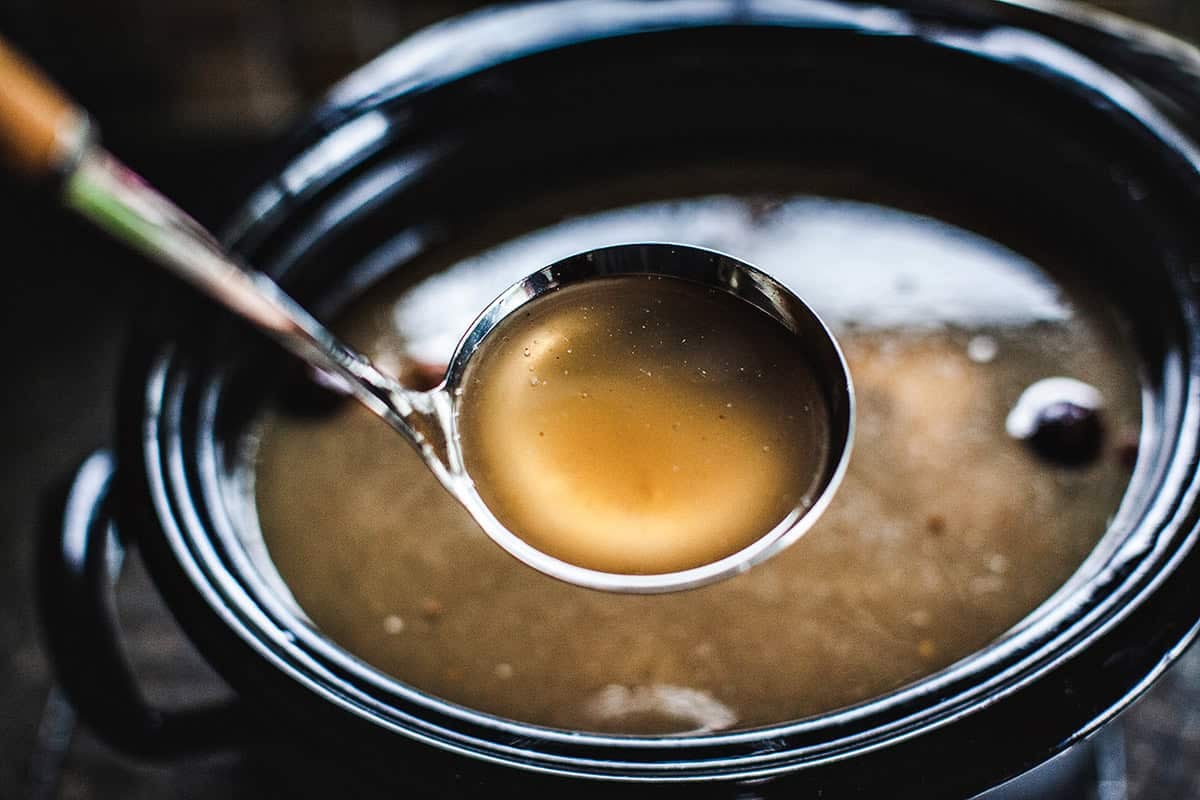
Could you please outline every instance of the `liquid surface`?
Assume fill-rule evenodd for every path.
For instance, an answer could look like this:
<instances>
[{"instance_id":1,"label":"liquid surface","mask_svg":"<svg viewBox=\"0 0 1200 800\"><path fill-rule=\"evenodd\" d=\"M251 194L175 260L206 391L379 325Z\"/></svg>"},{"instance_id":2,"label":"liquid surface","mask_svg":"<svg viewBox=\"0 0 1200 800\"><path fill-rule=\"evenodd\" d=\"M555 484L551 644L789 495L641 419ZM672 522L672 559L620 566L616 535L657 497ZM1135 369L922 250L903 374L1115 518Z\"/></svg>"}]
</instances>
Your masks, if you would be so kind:
<instances>
[{"instance_id":1,"label":"liquid surface","mask_svg":"<svg viewBox=\"0 0 1200 800\"><path fill-rule=\"evenodd\" d=\"M741 576L696 590L659 596L619 596L567 586L520 564L491 542L430 475L408 446L379 432L379 421L350 402L321 420L270 413L256 451L258 515L266 548L259 564L316 630L382 671L425 692L503 717L567 729L631 733L742 729L794 720L866 700L934 673L1003 635L1065 583L1093 549L1121 500L1130 472L1117 447L1139 434L1139 388L1127 337L1089 289L1049 277L1078 253L1030 249L1027 257L941 220L868 202L763 191L762 187L818 185L848 192L875 186L869 173L824 178L739 167L739 171L664 173L546 198L544 204L520 207L453 251L433 251L375 290L341 316L337 331L402 380L418 385L435 375L478 310L527 271L576 252L624 241L682 241L734 253L786 283L833 326L846 355L858 400L855 448L844 482L824 515L795 546ZM1050 465L1005 431L1005 419L1027 386L1050 376L1075 377L1104 394L1106 437L1100 457L1081 469ZM646 203L671 191L683 199Z\"/></svg>"},{"instance_id":2,"label":"liquid surface","mask_svg":"<svg viewBox=\"0 0 1200 800\"><path fill-rule=\"evenodd\" d=\"M733 295L676 278L631 276L595 279L541 297L498 325L472 356L464 381L459 427L467 468L488 508L510 530L541 551L578 566L622 574L655 574L697 567L728 556L762 537L795 510L810 505L825 473L829 444L827 411L818 381L793 333L760 310Z\"/></svg>"}]
</instances>

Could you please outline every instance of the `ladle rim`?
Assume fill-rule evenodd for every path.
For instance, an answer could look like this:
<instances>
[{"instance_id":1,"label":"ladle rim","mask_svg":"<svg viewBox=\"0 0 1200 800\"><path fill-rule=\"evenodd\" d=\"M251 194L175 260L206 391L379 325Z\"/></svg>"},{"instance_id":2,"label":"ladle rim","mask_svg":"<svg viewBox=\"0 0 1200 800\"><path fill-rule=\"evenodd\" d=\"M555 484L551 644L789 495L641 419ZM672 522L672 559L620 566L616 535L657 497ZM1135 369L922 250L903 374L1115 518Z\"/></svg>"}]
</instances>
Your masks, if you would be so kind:
<instances>
[{"instance_id":1,"label":"ladle rim","mask_svg":"<svg viewBox=\"0 0 1200 800\"><path fill-rule=\"evenodd\" d=\"M845 475L851 457L855 422L854 390L845 357L831 330L814 310L786 286L763 271L731 255L713 249L672 242L640 242L606 246L577 253L540 269L511 285L480 313L456 347L443 382L429 393L450 398L449 404L434 404L450 411L446 422L450 440L448 472L431 465L445 486L468 511L493 542L528 566L567 583L603 591L642 594L664 593L695 588L738 575L784 550L811 529L830 504ZM724 290L750 303L790 329L815 363L828 407L830 439L824 474L809 503L794 508L779 523L744 547L713 562L681 570L648 574L615 573L585 567L557 558L533 546L503 524L487 506L463 465L459 414L462 404L461 385L472 355L501 322L533 300L568 286L600 278L627 275L660 276L687 280Z\"/></svg>"}]
</instances>

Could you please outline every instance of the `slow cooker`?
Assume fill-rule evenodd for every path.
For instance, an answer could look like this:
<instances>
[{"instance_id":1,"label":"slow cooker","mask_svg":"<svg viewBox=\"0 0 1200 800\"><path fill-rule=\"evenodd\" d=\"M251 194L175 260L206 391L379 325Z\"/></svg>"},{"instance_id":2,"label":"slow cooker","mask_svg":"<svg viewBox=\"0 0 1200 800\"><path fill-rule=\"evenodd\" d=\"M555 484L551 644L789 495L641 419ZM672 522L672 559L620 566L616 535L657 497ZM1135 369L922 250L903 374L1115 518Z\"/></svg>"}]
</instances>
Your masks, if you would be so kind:
<instances>
[{"instance_id":1,"label":"slow cooker","mask_svg":"<svg viewBox=\"0 0 1200 800\"><path fill-rule=\"evenodd\" d=\"M118 441L83 465L64 503L59 534L46 542L42 586L48 635L61 680L86 721L117 745L146 755L170 755L266 736L352 794L394 791L503 796L535 790L727 797L968 797L1032 768L1097 732L1142 693L1194 637L1200 617L1196 552L1200 386L1200 241L1193 222L1200 199L1200 154L1196 141L1200 54L1176 40L1072 5L998 2L836 2L832 0L571 0L484 10L421 32L348 77L283 144L225 230L226 243L320 314L331 314L427 249L444 246L491 214L525 197L648 166L773 158L803 164L851 164L910 187L945 216L970 205L974 230L1008 243L1054 240L1126 321L1142 384L1142 425L1135 466L1121 506L1097 548L1065 586L1008 635L927 678L850 707L763 728L664 736L609 735L532 725L452 704L375 671L298 618L256 568L240 526L250 512L240 438L288 366L270 345L202 302L181 296L153 303L137 326L123 372ZM231 705L166 711L147 704L125 662L111 611L109 574L122 544L135 545L182 628L238 695Z\"/></svg>"}]
</instances>

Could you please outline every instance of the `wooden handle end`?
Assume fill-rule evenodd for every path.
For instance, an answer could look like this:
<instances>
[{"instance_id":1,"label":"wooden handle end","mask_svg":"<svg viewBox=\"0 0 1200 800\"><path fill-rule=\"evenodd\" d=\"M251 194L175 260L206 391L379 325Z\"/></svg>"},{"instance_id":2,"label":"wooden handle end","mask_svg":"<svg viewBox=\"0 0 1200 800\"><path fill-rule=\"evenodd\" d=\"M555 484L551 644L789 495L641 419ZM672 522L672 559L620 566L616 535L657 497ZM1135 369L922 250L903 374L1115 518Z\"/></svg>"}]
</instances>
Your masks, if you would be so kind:
<instances>
[{"instance_id":1,"label":"wooden handle end","mask_svg":"<svg viewBox=\"0 0 1200 800\"><path fill-rule=\"evenodd\" d=\"M59 170L72 158L86 127L86 116L42 74L0 39L0 157L12 168L32 178L48 176Z\"/></svg>"}]
</instances>

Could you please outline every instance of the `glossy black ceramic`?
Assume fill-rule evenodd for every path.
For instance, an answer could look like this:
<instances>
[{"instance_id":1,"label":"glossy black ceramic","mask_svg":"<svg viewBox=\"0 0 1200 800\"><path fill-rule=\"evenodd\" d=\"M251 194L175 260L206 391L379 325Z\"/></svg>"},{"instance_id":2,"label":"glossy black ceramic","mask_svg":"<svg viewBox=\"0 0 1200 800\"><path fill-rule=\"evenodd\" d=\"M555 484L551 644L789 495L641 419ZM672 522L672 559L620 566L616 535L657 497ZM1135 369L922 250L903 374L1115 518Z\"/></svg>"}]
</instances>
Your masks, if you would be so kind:
<instances>
[{"instance_id":1,"label":"glossy black ceramic","mask_svg":"<svg viewBox=\"0 0 1200 800\"><path fill-rule=\"evenodd\" d=\"M113 489L108 459L93 460L68 505L66 536L47 555L47 607L54 650L71 695L94 726L133 749L162 752L254 729L322 760L333 782L371 789L507 796L517 791L807 797L965 797L1042 762L1101 727L1143 691L1193 637L1200 619L1197 460L1200 425L1200 159L1191 133L1200 117L1194 50L1131 28L1111 28L1065 6L1062 15L1004 3L920 2L868 4L795 0L600 0L532 5L484 12L425 31L347 79L280 150L267 178L232 218L227 241L320 313L328 313L419 254L454 241L517 200L642 168L736 162L781 162L872 177L872 200L933 214L1056 264L1110 296L1142 363L1144 415L1140 452L1126 501L1096 553L1064 589L1009 635L939 674L859 706L789 724L745 732L667 738L606 736L549 730L470 712L384 678L297 620L254 571L238 528L248 509L237 442L281 371L274 348L207 307L146 322L126 368ZM95 603L112 518L122 537L135 541L180 624L243 699L237 707L166 716L140 701ZM811 188L855 195L854 180Z\"/></svg>"}]
</instances>

